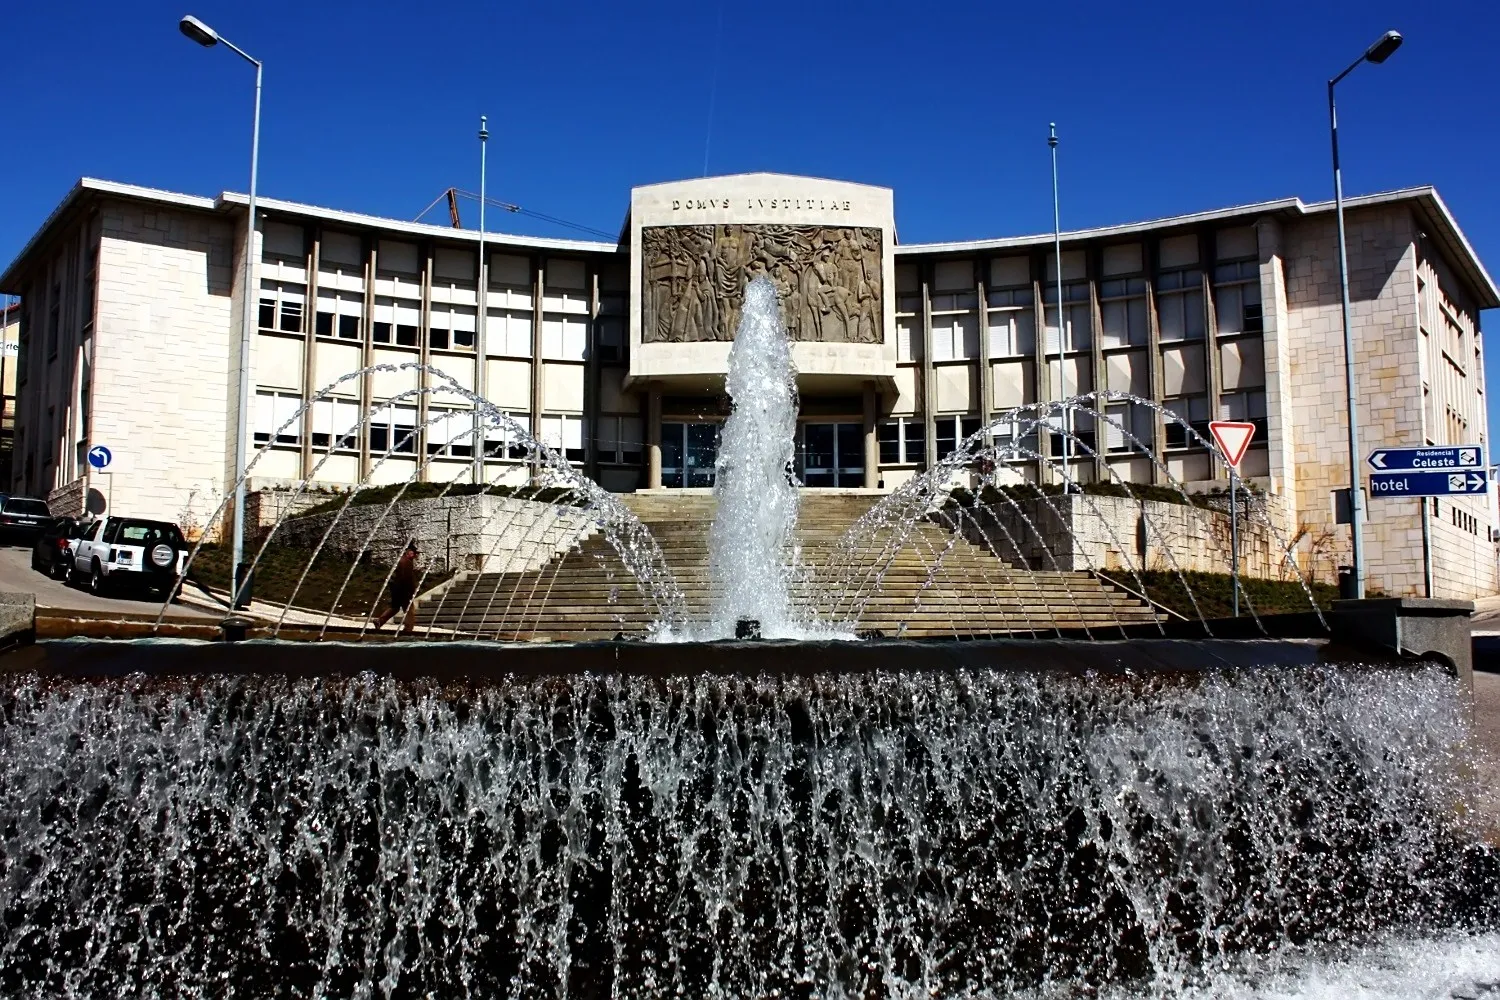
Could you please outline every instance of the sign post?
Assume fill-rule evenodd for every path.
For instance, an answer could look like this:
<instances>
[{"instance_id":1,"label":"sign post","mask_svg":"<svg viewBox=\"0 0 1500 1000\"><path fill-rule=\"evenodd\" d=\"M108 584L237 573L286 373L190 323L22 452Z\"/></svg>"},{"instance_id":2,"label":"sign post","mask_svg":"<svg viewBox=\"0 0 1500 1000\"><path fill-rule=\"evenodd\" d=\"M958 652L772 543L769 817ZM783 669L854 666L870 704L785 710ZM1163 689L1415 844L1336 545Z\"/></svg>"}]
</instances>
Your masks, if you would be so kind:
<instances>
[{"instance_id":1,"label":"sign post","mask_svg":"<svg viewBox=\"0 0 1500 1000\"><path fill-rule=\"evenodd\" d=\"M92 446L86 455L89 466L96 472L109 477L108 496L106 500L106 510L112 515L112 490L113 472L106 471L114 459L112 452L108 447L101 444Z\"/></svg>"},{"instance_id":2,"label":"sign post","mask_svg":"<svg viewBox=\"0 0 1500 1000\"><path fill-rule=\"evenodd\" d=\"M1235 617L1239 616L1240 591L1239 572L1239 541L1237 499L1238 485L1238 469L1256 429L1255 423L1238 421L1214 421L1209 423L1209 429L1220 449L1222 458L1228 468L1230 485L1231 551L1231 568L1233 611Z\"/></svg>"},{"instance_id":3,"label":"sign post","mask_svg":"<svg viewBox=\"0 0 1500 1000\"><path fill-rule=\"evenodd\" d=\"M1369 476L1371 496L1384 498L1483 495L1489 491L1482 445L1476 445L1412 448L1380 448L1372 452L1366 460L1373 470Z\"/></svg>"}]
</instances>

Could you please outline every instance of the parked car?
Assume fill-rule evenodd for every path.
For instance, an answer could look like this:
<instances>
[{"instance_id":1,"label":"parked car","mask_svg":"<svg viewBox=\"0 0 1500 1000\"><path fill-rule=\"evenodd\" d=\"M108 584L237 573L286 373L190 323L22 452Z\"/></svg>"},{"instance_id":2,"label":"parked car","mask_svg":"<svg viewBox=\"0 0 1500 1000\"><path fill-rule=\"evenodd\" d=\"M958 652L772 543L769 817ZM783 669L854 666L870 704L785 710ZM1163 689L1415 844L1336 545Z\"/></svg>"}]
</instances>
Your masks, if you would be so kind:
<instances>
[{"instance_id":1,"label":"parked car","mask_svg":"<svg viewBox=\"0 0 1500 1000\"><path fill-rule=\"evenodd\" d=\"M110 517L97 520L87 527L71 545L73 578L86 581L90 591L98 595L117 588L150 592L164 598L174 593L185 566L189 548L178 526L174 523L124 517Z\"/></svg>"},{"instance_id":2,"label":"parked car","mask_svg":"<svg viewBox=\"0 0 1500 1000\"><path fill-rule=\"evenodd\" d=\"M32 498L9 496L0 505L0 537L6 544L33 543L37 536L53 517L45 501Z\"/></svg>"},{"instance_id":3,"label":"parked car","mask_svg":"<svg viewBox=\"0 0 1500 1000\"><path fill-rule=\"evenodd\" d=\"M33 547L31 564L33 569L55 579L64 579L68 577L72 559L72 544L89 526L89 522L83 522L70 517L53 518L39 535Z\"/></svg>"}]
</instances>

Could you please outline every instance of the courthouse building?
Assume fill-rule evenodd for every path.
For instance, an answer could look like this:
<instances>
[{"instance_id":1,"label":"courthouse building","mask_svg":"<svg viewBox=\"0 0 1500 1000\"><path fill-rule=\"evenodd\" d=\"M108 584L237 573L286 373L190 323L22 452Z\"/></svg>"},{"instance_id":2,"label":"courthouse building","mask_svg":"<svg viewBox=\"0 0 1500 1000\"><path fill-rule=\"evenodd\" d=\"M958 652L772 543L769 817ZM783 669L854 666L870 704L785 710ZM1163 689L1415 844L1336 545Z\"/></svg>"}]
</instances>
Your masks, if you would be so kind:
<instances>
[{"instance_id":1,"label":"courthouse building","mask_svg":"<svg viewBox=\"0 0 1500 1000\"><path fill-rule=\"evenodd\" d=\"M0 279L0 291L22 296L13 491L196 525L233 484L241 336L251 337L251 447L263 450L251 487L421 480L526 481L525 453L491 427L476 450L471 403L458 393L417 391L436 377L400 367L339 379L370 365L428 364L497 405L610 491L711 486L727 360L746 276L769 274L779 287L800 380L796 470L808 488L890 489L933 464L973 431L1015 406L1109 388L1157 401L1206 434L1209 419L1235 417L1259 425L1243 474L1277 498L1276 513L1303 562L1327 579L1348 559L1346 409L1333 205L1292 198L1062 234L1062 321L1058 321L1052 234L916 245L897 242L891 189L797 176L747 174L636 187L618 243L487 234L481 263L479 233L263 199L252 285L243 284L244 195L192 196L90 179L79 181ZM1437 193L1427 186L1348 199L1349 260L1362 442L1368 446L1484 443L1487 420L1478 311L1500 305L1495 286ZM1401 593L1472 597L1496 589L1495 516L1485 498L1430 501L1369 498L1366 542L1370 587ZM1104 404L1132 434L1082 412L1073 427L1088 448L1063 449L1061 435L1001 427L1017 476L1054 483L1065 460L1074 479L1223 487L1227 472L1194 437L1142 406ZM115 457L105 471L91 469L87 451L102 443ZM255 328L241 331L242 295L256 295ZM338 383L296 420L307 399Z\"/></svg>"}]
</instances>

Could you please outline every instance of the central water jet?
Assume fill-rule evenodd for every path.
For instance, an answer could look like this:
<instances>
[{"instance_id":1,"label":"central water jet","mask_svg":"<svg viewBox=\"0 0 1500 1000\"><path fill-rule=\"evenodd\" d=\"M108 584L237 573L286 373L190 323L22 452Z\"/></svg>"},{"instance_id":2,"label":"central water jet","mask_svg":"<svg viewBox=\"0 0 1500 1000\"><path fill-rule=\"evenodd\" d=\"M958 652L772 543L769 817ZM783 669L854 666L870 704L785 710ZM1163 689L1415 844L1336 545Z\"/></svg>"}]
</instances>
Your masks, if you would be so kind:
<instances>
[{"instance_id":1,"label":"central water jet","mask_svg":"<svg viewBox=\"0 0 1500 1000\"><path fill-rule=\"evenodd\" d=\"M737 621L758 620L761 634L768 638L786 637L797 630L791 608L788 582L792 536L797 521L798 495L791 477L798 406L796 375L774 283L763 275L747 283L740 323L727 361L726 386L733 408L724 425L717 461L714 491L717 507L709 538L710 574L715 593L711 624L716 637L734 635Z\"/></svg>"}]
</instances>

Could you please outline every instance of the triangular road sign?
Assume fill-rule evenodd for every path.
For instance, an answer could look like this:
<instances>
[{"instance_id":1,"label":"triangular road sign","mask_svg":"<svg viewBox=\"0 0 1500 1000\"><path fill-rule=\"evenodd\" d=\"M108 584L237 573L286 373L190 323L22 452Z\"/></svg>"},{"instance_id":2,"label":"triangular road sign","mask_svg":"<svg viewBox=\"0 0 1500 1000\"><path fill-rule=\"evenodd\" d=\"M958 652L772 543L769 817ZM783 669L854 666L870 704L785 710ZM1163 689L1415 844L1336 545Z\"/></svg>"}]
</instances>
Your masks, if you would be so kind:
<instances>
[{"instance_id":1,"label":"triangular road sign","mask_svg":"<svg viewBox=\"0 0 1500 1000\"><path fill-rule=\"evenodd\" d=\"M1255 423L1234 421L1214 421L1209 423L1209 428L1222 453L1223 460L1233 469L1237 471L1256 429Z\"/></svg>"}]
</instances>

